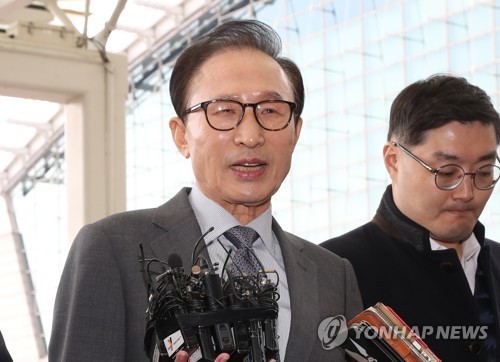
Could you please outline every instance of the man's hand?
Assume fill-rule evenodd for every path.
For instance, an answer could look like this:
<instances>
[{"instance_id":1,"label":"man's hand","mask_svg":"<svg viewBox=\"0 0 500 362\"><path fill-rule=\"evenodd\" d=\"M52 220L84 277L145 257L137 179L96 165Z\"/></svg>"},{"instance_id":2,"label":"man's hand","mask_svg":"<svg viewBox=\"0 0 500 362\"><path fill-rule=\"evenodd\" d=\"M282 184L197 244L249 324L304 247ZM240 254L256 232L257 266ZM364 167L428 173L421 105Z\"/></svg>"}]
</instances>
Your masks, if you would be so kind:
<instances>
[{"instance_id":1,"label":"man's hand","mask_svg":"<svg viewBox=\"0 0 500 362\"><path fill-rule=\"evenodd\" d=\"M180 351L176 356L175 362L189 362L189 354L185 351ZM226 353L222 353L216 357L215 362L225 362L229 361L230 355Z\"/></svg>"}]
</instances>

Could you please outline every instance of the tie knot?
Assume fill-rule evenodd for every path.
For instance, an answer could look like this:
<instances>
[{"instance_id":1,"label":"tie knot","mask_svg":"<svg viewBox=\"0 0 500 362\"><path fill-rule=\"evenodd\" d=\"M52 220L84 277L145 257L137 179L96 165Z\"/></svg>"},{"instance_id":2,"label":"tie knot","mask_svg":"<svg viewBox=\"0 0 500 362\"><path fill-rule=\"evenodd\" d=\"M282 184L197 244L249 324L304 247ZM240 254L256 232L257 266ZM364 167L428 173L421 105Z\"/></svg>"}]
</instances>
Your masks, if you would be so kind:
<instances>
[{"instance_id":1,"label":"tie knot","mask_svg":"<svg viewBox=\"0 0 500 362\"><path fill-rule=\"evenodd\" d=\"M224 232L224 236L239 249L245 246L251 248L253 243L258 239L259 235L255 230L249 227L240 226L236 226Z\"/></svg>"}]
</instances>

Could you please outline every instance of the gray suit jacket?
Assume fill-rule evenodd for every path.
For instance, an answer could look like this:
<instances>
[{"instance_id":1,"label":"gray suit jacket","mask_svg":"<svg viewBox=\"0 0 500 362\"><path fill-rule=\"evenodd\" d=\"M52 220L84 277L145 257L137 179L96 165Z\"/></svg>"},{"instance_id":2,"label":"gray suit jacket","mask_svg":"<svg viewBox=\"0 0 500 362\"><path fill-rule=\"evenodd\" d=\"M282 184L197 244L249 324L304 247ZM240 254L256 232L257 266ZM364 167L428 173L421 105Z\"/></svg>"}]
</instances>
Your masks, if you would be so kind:
<instances>
[{"instance_id":1,"label":"gray suit jacket","mask_svg":"<svg viewBox=\"0 0 500 362\"><path fill-rule=\"evenodd\" d=\"M202 234L188 199L189 188L185 188L165 204L156 209L139 210L116 214L82 228L71 247L57 293L49 352L49 361L148 361L143 345L146 324L147 288L142 270L139 243L143 245L146 258L156 258L166 261L171 253L179 253L186 267L190 261L194 244ZM353 269L349 262L318 246L283 231L274 219L273 230L279 240L285 264L291 300L291 329L286 353L280 353L287 361L343 361L343 351L338 348L328 351L324 350L318 337L318 327L321 321L329 316L344 315L348 320L361 311L361 301Z\"/></svg>"}]
</instances>

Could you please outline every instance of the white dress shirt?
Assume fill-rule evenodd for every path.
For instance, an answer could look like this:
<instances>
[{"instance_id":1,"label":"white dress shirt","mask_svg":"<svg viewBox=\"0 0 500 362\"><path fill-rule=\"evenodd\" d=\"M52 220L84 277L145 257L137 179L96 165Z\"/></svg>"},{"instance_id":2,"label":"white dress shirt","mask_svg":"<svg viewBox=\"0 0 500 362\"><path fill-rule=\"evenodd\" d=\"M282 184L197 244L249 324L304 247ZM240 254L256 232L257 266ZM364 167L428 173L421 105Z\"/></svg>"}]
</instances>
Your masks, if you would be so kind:
<instances>
[{"instance_id":1,"label":"white dress shirt","mask_svg":"<svg viewBox=\"0 0 500 362\"><path fill-rule=\"evenodd\" d=\"M279 309L277 332L279 337L278 342L281 357L285 355L291 323L291 313L287 279L282 255L278 240L272 231L272 212L271 207L260 216L245 226L253 228L260 236L253 244L253 250L265 269L276 270L279 276L278 292L280 297L278 301ZM204 195L199 188L195 185L189 195L189 200L201 229L202 234L212 227L215 228L205 238L207 249L212 263L219 263L219 275L227 257L226 250L236 250L235 246L222 235L227 230L240 224L237 219L221 206ZM274 275L268 274L273 279Z\"/></svg>"}]
</instances>

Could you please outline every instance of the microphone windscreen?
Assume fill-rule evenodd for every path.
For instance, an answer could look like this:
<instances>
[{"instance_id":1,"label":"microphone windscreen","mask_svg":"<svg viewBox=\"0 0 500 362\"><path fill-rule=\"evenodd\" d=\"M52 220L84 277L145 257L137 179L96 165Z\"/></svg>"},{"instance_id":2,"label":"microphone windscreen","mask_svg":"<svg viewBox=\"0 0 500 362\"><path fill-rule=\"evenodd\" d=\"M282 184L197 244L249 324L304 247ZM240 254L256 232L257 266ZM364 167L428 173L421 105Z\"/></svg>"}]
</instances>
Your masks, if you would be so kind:
<instances>
[{"instance_id":1,"label":"microphone windscreen","mask_svg":"<svg viewBox=\"0 0 500 362\"><path fill-rule=\"evenodd\" d=\"M168 259L168 264L170 267L171 268L182 268L183 266L183 264L182 259L180 255L176 253L172 254L171 254Z\"/></svg>"},{"instance_id":2,"label":"microphone windscreen","mask_svg":"<svg viewBox=\"0 0 500 362\"><path fill-rule=\"evenodd\" d=\"M191 271L192 275L194 275L198 276L201 272L201 267L197 265L193 265L195 266L192 266Z\"/></svg>"}]
</instances>

